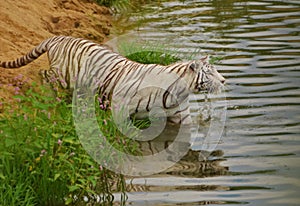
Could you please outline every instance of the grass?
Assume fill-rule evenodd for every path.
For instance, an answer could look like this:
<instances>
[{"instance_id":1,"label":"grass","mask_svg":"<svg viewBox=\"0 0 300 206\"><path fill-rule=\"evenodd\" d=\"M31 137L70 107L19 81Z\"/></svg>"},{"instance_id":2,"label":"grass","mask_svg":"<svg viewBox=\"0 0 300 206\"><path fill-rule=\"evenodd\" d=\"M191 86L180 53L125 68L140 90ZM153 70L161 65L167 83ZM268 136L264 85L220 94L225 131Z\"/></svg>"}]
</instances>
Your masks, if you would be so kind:
<instances>
[{"instance_id":1,"label":"grass","mask_svg":"<svg viewBox=\"0 0 300 206\"><path fill-rule=\"evenodd\" d=\"M132 43L125 42L121 42L119 45L118 49L122 55L123 55L127 58L134 61L145 64L155 64L168 65L172 63L177 62L181 60L181 57L179 56L179 52L173 49L170 49L167 45L159 44L145 43L141 44L137 42L130 42Z\"/></svg>"},{"instance_id":2,"label":"grass","mask_svg":"<svg viewBox=\"0 0 300 206\"><path fill-rule=\"evenodd\" d=\"M16 95L14 99L18 102L17 107L10 107L10 104L4 102L5 113L1 115L0 126L0 205L67 205L71 204L74 205L82 203L84 197L89 197L89 202L92 203L96 201L96 194L102 195L102 202L108 202L112 201L112 191L125 191L124 179L122 175L115 174L107 170L102 166L97 163L89 156L81 145L76 135L73 123L71 106L62 98L56 98L47 96L47 90L42 89L38 93L30 88L25 95ZM111 122L110 118L110 114L99 108L97 111L99 119L104 120L110 125L98 124L102 126L110 127L107 134L107 138L112 142L123 142L118 146L123 150L130 153L135 153L134 143L132 145L129 138L125 140Z\"/></svg>"}]
</instances>

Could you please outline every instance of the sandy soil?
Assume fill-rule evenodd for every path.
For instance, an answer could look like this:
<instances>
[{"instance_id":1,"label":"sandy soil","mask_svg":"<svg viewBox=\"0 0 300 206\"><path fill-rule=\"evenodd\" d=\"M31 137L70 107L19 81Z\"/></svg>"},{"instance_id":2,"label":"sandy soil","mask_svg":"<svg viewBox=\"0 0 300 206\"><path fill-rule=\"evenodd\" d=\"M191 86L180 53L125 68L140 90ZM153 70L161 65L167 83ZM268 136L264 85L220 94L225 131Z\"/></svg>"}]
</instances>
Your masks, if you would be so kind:
<instances>
[{"instance_id":1,"label":"sandy soil","mask_svg":"<svg viewBox=\"0 0 300 206\"><path fill-rule=\"evenodd\" d=\"M68 35L76 37L81 37L92 40L96 42L101 42L105 41L110 32L111 26L111 14L109 9L97 5L91 0L4 0L0 0L0 61L13 60L20 56L25 54L42 41L47 38L56 35ZM0 114L2 103L9 101L14 94L24 92L28 86L28 82L40 82L38 71L49 67L46 55L44 55L32 63L19 69L6 69L0 68Z\"/></svg>"}]
</instances>

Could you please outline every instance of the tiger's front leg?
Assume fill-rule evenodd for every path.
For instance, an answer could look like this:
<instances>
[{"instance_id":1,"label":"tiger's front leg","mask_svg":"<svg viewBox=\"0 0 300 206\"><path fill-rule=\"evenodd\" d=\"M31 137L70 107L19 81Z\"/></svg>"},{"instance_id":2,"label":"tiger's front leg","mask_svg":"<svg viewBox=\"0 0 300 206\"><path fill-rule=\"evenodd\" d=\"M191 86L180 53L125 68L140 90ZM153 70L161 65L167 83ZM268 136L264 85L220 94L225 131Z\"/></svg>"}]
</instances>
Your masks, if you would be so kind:
<instances>
[{"instance_id":1,"label":"tiger's front leg","mask_svg":"<svg viewBox=\"0 0 300 206\"><path fill-rule=\"evenodd\" d=\"M193 123L189 110L189 106L187 109L181 112L179 112L172 116L168 117L168 121L172 123L178 124L189 125Z\"/></svg>"}]
</instances>

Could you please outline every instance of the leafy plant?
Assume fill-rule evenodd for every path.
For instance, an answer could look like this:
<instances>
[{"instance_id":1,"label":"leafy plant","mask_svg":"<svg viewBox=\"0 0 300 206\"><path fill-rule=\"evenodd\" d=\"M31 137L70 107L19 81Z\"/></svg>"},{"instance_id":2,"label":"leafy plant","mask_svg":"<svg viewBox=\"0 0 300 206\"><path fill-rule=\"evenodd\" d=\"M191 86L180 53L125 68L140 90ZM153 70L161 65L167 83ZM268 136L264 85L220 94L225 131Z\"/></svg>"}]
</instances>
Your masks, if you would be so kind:
<instances>
[{"instance_id":1,"label":"leafy plant","mask_svg":"<svg viewBox=\"0 0 300 206\"><path fill-rule=\"evenodd\" d=\"M0 123L0 205L51 205L78 204L88 197L88 202L97 202L100 196L102 202L112 201L112 191L125 191L124 179L122 175L115 174L107 170L102 166L95 162L86 152L77 138L72 119L72 112L68 103L63 99L46 96L47 90L42 89L38 93L30 88L25 95L17 95L15 98L19 105L15 107L11 107L7 104L4 105L6 112L1 116ZM116 144L120 148L127 151L135 151L130 149L131 145L129 140L125 140L126 144ZM112 134L108 136L112 142L117 141L114 137L117 133L115 128L111 128L107 130ZM101 115L102 121L110 118L108 113L100 109L96 112Z\"/></svg>"}]
</instances>

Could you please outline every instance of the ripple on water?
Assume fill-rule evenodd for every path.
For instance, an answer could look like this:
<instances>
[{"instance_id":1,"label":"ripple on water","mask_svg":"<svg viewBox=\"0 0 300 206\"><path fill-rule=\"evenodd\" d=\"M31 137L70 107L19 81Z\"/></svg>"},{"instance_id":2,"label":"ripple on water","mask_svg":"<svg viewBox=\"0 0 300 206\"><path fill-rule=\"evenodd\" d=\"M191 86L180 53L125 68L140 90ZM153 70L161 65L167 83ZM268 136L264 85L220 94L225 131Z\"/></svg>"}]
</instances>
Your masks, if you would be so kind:
<instances>
[{"instance_id":1,"label":"ripple on water","mask_svg":"<svg viewBox=\"0 0 300 206\"><path fill-rule=\"evenodd\" d=\"M150 3L149 8L150 14L144 14L145 23L139 22L139 37L154 42L173 42L185 52L197 49L204 55L209 54L224 57L217 65L218 70L227 78L226 98L227 104L227 119L223 137L218 147L224 155L211 157L206 164L195 160L198 156L194 153L183 161L164 173L143 178L135 178L127 181L132 183L128 199L131 205L199 205L203 204L224 205L298 205L300 201L298 193L300 186L299 167L300 157L300 45L300 2L295 0L261 0L255 1L233 0L197 0L180 2L172 0L164 0ZM193 115L198 115L197 103L204 101L200 98L192 101Z\"/></svg>"}]
</instances>

